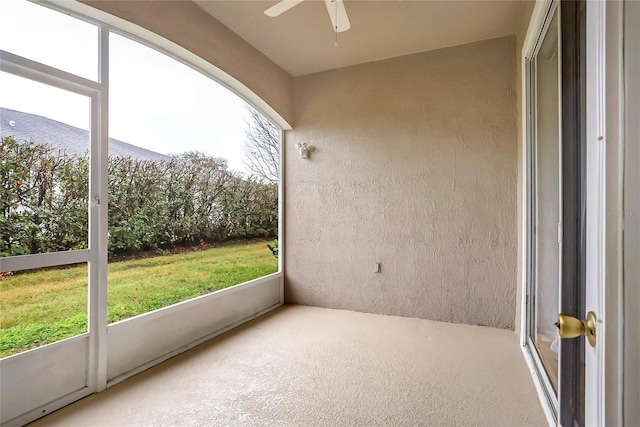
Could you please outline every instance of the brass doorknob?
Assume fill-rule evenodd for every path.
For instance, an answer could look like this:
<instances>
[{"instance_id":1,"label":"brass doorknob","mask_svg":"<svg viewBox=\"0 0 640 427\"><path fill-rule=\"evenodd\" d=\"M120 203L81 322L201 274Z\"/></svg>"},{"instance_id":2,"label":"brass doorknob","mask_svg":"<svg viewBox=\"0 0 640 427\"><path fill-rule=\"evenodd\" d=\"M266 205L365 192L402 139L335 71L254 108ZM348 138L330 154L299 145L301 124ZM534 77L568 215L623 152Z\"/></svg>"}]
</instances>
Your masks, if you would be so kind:
<instances>
[{"instance_id":1,"label":"brass doorknob","mask_svg":"<svg viewBox=\"0 0 640 427\"><path fill-rule=\"evenodd\" d=\"M561 313L558 315L558 319L554 326L558 327L560 338L574 338L583 335L585 336L592 347L595 347L596 341L596 316L591 310L587 315L586 319L582 321L574 317Z\"/></svg>"}]
</instances>

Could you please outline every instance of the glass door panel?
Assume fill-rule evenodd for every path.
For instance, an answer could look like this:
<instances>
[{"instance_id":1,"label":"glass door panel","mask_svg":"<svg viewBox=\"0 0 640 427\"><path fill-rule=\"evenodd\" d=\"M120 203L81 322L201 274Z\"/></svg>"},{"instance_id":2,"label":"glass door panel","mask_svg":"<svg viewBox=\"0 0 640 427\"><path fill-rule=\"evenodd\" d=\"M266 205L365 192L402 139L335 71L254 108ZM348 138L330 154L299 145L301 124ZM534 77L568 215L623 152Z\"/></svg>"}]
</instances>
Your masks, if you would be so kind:
<instances>
[{"instance_id":1,"label":"glass door panel","mask_svg":"<svg viewBox=\"0 0 640 427\"><path fill-rule=\"evenodd\" d=\"M88 316L88 274L87 270L88 250L89 141L90 98L0 71L0 219L0 307L0 357L5 357L87 332ZM62 258L54 252L64 253Z\"/></svg>"},{"instance_id":2,"label":"glass door panel","mask_svg":"<svg viewBox=\"0 0 640 427\"><path fill-rule=\"evenodd\" d=\"M101 354L98 346L99 334L103 332L99 310L100 292L99 226L102 220L100 167L99 150L104 116L100 110L101 103L106 103L106 85L88 81L98 79L99 30L97 26L26 0L0 1L0 13L5 24L0 31L0 194L0 425L23 425L105 386L100 382Z\"/></svg>"},{"instance_id":3,"label":"glass door panel","mask_svg":"<svg viewBox=\"0 0 640 427\"><path fill-rule=\"evenodd\" d=\"M559 65L558 13L556 9L541 44L532 62L533 103L532 110L534 121L532 125L533 138L531 147L533 164L532 177L532 253L533 257L531 290L530 339L538 353L541 362L556 395L558 388L558 370L559 338L556 332L555 322L559 311L560 265L560 245L558 236L560 231L561 189L560 147Z\"/></svg>"}]
</instances>

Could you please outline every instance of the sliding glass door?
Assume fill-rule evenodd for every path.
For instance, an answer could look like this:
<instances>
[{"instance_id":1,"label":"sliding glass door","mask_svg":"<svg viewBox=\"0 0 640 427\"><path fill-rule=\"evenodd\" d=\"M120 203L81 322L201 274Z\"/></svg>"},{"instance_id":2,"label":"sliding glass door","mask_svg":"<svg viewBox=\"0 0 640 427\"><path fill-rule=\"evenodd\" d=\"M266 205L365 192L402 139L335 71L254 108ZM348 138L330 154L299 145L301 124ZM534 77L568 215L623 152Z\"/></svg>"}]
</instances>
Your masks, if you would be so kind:
<instances>
[{"instance_id":1,"label":"sliding glass door","mask_svg":"<svg viewBox=\"0 0 640 427\"><path fill-rule=\"evenodd\" d=\"M539 25L530 53L526 56L527 108L527 171L528 219L527 250L526 345L536 370L552 416L557 423L564 425L585 425L585 339L566 340L560 337L579 336L568 332L563 322L573 316L577 326L586 317L585 308L586 284L585 268L586 262L586 201L585 96L586 90L585 43L586 3L581 1L539 3L534 21Z\"/></svg>"}]
</instances>

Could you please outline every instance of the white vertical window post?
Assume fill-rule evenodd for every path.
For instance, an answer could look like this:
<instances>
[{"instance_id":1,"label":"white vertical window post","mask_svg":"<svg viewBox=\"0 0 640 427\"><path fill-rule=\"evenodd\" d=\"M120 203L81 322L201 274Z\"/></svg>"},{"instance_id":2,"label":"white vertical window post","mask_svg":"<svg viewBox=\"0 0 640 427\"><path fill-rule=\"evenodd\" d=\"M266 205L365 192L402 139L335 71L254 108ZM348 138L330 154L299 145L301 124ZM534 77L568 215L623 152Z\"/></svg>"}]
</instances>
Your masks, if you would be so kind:
<instances>
[{"instance_id":1,"label":"white vertical window post","mask_svg":"<svg viewBox=\"0 0 640 427\"><path fill-rule=\"evenodd\" d=\"M108 237L108 140L109 36L109 28L102 23L99 27L98 53L99 79L99 92L92 98L90 176L89 244L91 255L89 266L89 329L90 333L89 386L98 392L107 388L107 347L107 276L108 254L107 249Z\"/></svg>"}]
</instances>

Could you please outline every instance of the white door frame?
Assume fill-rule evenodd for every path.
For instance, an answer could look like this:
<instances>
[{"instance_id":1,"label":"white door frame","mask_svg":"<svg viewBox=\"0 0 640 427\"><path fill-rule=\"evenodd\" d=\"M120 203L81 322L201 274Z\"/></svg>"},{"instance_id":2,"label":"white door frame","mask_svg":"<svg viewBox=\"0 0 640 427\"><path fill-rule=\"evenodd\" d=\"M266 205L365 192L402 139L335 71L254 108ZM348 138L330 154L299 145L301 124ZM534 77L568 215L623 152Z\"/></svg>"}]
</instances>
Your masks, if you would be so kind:
<instances>
[{"instance_id":1,"label":"white door frame","mask_svg":"<svg viewBox=\"0 0 640 427\"><path fill-rule=\"evenodd\" d=\"M586 185L587 215L586 311L594 311L598 317L597 344L594 348L585 343L586 368L585 391L586 425L622 425L622 327L623 323L622 280L623 183L624 104L623 67L623 2L588 1L586 37L587 67L587 181ZM530 219L528 193L529 160L527 150L529 101L528 96L528 59L536 43L550 5L551 0L538 0L534 8L520 58L522 70L522 160L523 182L522 265L527 267L529 254L527 238ZM522 289L520 338L525 358L528 364L549 425L557 424L550 404L545 395L542 379L537 375L534 361L526 348L527 336L527 268L523 268L520 280Z\"/></svg>"},{"instance_id":2,"label":"white door frame","mask_svg":"<svg viewBox=\"0 0 640 427\"><path fill-rule=\"evenodd\" d=\"M593 311L597 315L596 347L585 345L585 422L589 425L605 425L605 414L604 397L605 383L604 366L608 319L605 304L605 291L606 253L605 207L606 190L605 185L606 157L605 146L606 115L605 106L606 62L605 31L606 3L597 1L587 4L586 43L586 110L586 157L586 215L587 219L586 236L586 303L585 312Z\"/></svg>"},{"instance_id":3,"label":"white door frame","mask_svg":"<svg viewBox=\"0 0 640 427\"><path fill-rule=\"evenodd\" d=\"M624 186L624 59L623 55L624 35L624 2L588 1L587 6L587 245L587 290L586 311L593 310L598 318L596 348L586 346L586 419L589 425L623 425L622 413L623 393L623 345L624 329L623 276Z\"/></svg>"}]
</instances>

